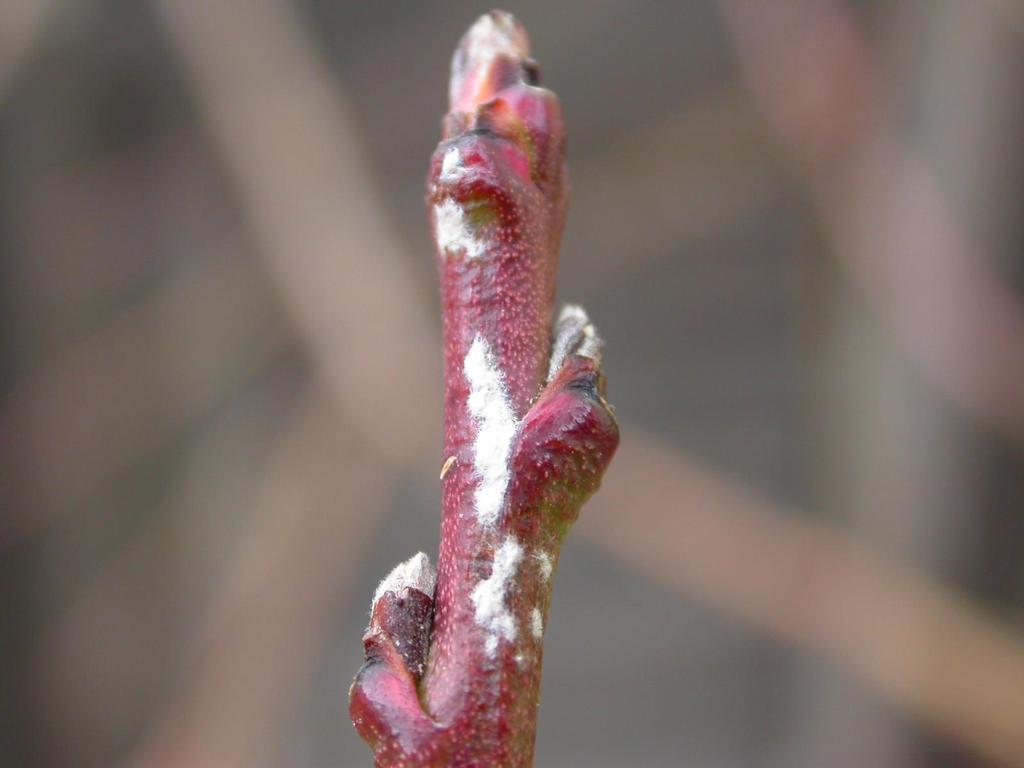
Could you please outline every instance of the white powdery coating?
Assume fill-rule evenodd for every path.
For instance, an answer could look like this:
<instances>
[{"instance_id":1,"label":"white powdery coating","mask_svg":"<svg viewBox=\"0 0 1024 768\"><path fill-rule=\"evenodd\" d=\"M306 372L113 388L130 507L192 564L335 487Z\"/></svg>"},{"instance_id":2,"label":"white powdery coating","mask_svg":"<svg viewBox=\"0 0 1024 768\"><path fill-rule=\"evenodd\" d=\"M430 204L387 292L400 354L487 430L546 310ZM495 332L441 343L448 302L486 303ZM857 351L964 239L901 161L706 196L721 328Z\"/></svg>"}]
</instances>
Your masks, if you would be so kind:
<instances>
[{"instance_id":1,"label":"white powdery coating","mask_svg":"<svg viewBox=\"0 0 1024 768\"><path fill-rule=\"evenodd\" d=\"M485 248L484 243L473 235L468 224L463 208L455 201L451 199L446 200L434 206L435 230L438 247L445 252L464 252L469 259L477 258L484 254Z\"/></svg>"},{"instance_id":2,"label":"white powdery coating","mask_svg":"<svg viewBox=\"0 0 1024 768\"><path fill-rule=\"evenodd\" d=\"M439 178L443 181L449 181L458 178L464 170L461 165L461 158L458 148L452 147L445 153Z\"/></svg>"},{"instance_id":3,"label":"white powdery coating","mask_svg":"<svg viewBox=\"0 0 1024 768\"><path fill-rule=\"evenodd\" d=\"M496 551L490 576L478 584L470 595L475 608L475 621L489 633L484 645L488 655L493 656L497 648L499 638L503 637L509 641L514 641L517 631L516 622L505 602L506 594L513 581L523 554L521 545L513 536L509 536Z\"/></svg>"},{"instance_id":4,"label":"white powdery coating","mask_svg":"<svg viewBox=\"0 0 1024 768\"><path fill-rule=\"evenodd\" d=\"M495 525L502 507L510 477L509 457L518 426L509 403L502 374L485 340L477 335L465 359L463 368L470 390L467 407L477 426L477 434L474 443L474 468L479 479L475 491L474 502L477 518L483 526L491 527Z\"/></svg>"},{"instance_id":5,"label":"white powdery coating","mask_svg":"<svg viewBox=\"0 0 1024 768\"><path fill-rule=\"evenodd\" d=\"M507 24L496 23L494 16L486 14L475 23L469 34L469 45L467 53L469 60L480 65L487 63L497 55L502 53L511 55L515 55L520 52L521 41L514 35L514 28Z\"/></svg>"},{"instance_id":6,"label":"white powdery coating","mask_svg":"<svg viewBox=\"0 0 1024 768\"><path fill-rule=\"evenodd\" d=\"M371 603L371 611L381 597L387 592L393 592L400 595L402 590L411 588L433 597L436 581L436 573L427 555L421 552L397 565L379 584L373 596Z\"/></svg>"},{"instance_id":7,"label":"white powdery coating","mask_svg":"<svg viewBox=\"0 0 1024 768\"><path fill-rule=\"evenodd\" d=\"M553 570L553 563L551 558L545 551L537 551L534 556L538 563L539 571L542 578L545 582L550 581Z\"/></svg>"},{"instance_id":8,"label":"white powdery coating","mask_svg":"<svg viewBox=\"0 0 1024 768\"><path fill-rule=\"evenodd\" d=\"M543 635L543 618L539 608L535 607L532 611L531 616L531 629L533 636L536 640L540 640Z\"/></svg>"},{"instance_id":9,"label":"white powdery coating","mask_svg":"<svg viewBox=\"0 0 1024 768\"><path fill-rule=\"evenodd\" d=\"M591 322L584 309L578 305L565 305L562 310L555 324L556 336L553 343L549 366L548 378L549 382L555 377L568 356L573 354L589 358L599 363L601 358L601 343Z\"/></svg>"}]
</instances>

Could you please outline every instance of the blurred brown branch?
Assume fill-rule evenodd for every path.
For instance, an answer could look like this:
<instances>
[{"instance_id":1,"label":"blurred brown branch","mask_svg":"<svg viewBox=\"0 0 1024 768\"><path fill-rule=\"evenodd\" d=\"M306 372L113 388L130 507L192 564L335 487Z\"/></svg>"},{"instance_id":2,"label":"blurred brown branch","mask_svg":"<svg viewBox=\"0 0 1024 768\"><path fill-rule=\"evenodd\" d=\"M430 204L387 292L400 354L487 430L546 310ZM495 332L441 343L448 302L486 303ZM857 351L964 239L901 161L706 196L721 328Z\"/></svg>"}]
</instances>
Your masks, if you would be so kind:
<instances>
[{"instance_id":1,"label":"blurred brown branch","mask_svg":"<svg viewBox=\"0 0 1024 768\"><path fill-rule=\"evenodd\" d=\"M970 601L913 570L823 524L812 523L799 511L782 509L740 488L734 481L702 467L636 427L623 429L632 439L624 443L602 489L581 517L580 529L618 559L666 585L708 602L760 630L823 656L884 697L999 764L1024 766L1024 639L974 607Z\"/></svg>"},{"instance_id":2,"label":"blurred brown branch","mask_svg":"<svg viewBox=\"0 0 1024 768\"><path fill-rule=\"evenodd\" d=\"M312 392L300 406L281 443L254 502L254 506L194 646L195 663L155 730L132 759L137 765L248 767L272 764L285 727L327 635L335 605L346 598L362 564L367 545L384 516L384 505L393 469L378 457L360 450L350 431L339 422L333 403L321 392Z\"/></svg>"},{"instance_id":3,"label":"blurred brown branch","mask_svg":"<svg viewBox=\"0 0 1024 768\"><path fill-rule=\"evenodd\" d=\"M439 390L440 364L429 339L434 339L423 292L405 276L408 262L388 220L386 206L367 167L343 92L305 39L291 8L283 2L157 0L157 5L260 245L266 264L321 374L363 439L386 454L408 460L422 451L426 434L420 400L408 396L410 383ZM404 338L401 355L380 339ZM423 402L431 402L430 395L422 392Z\"/></svg>"},{"instance_id":4,"label":"blurred brown branch","mask_svg":"<svg viewBox=\"0 0 1024 768\"><path fill-rule=\"evenodd\" d=\"M607 254L599 269L576 269L572 275L573 283L583 295L599 292L628 274L649 266L652 260L678 254L691 244L710 239L764 208L780 188L768 133L753 119L755 111L740 88L726 87L683 108L621 142L574 163L572 210L567 246L585 258L591 254Z\"/></svg>"},{"instance_id":5,"label":"blurred brown branch","mask_svg":"<svg viewBox=\"0 0 1024 768\"><path fill-rule=\"evenodd\" d=\"M898 135L894 117L867 42L845 4L839 0L791 0L763 4L749 0L719 0L744 77L806 184L834 254L888 322L922 370L947 396L998 432L1024 441L1024 315L1015 297L996 273L990 260L967 231L919 151Z\"/></svg>"},{"instance_id":6,"label":"blurred brown branch","mask_svg":"<svg viewBox=\"0 0 1024 768\"><path fill-rule=\"evenodd\" d=\"M0 401L0 449L18 463L26 497L33 499L28 516L4 518L2 536L7 542L62 520L117 472L162 445L171 435L200 418L223 393L265 366L285 348L286 339L270 319L274 313L256 273L233 252L235 246L223 242L220 252L208 254L119 312L114 319L64 353L33 371ZM194 374L187 378L175 374L182 366ZM234 297L230 303L219 300L225 294Z\"/></svg>"},{"instance_id":7,"label":"blurred brown branch","mask_svg":"<svg viewBox=\"0 0 1024 768\"><path fill-rule=\"evenodd\" d=\"M108 732L129 732L137 725L140 712L153 712L184 671L192 674L196 652L190 648L200 617L210 602L210 585L219 583L241 532L265 526L258 496L273 447L279 442L285 395L278 394L279 378L267 374L197 430L171 491L146 513L129 537L100 561L90 561L88 540L118 526L116 521L76 520L38 537L62 554L56 567L65 597L58 598L63 606L34 640L30 663L32 699L49 731L65 735L54 747L66 763L80 762L84 755L101 754Z\"/></svg>"},{"instance_id":8,"label":"blurred brown branch","mask_svg":"<svg viewBox=\"0 0 1024 768\"><path fill-rule=\"evenodd\" d=\"M19 68L28 57L33 47L41 36L56 4L53 0L5 0L0 6L0 19L4 20L0 28L0 99L7 87L16 76Z\"/></svg>"}]
</instances>

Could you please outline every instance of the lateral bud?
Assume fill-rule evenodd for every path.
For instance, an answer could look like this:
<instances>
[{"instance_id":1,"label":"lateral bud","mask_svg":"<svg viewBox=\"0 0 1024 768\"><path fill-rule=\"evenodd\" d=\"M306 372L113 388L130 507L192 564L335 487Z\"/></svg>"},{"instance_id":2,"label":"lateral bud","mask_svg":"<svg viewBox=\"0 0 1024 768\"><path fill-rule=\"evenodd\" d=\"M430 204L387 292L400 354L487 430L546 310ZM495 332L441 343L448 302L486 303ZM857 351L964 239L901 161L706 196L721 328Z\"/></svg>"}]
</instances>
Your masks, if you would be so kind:
<instances>
[{"instance_id":1,"label":"lateral bud","mask_svg":"<svg viewBox=\"0 0 1024 768\"><path fill-rule=\"evenodd\" d=\"M367 660L385 656L382 642L386 641L401 655L410 674L417 681L423 674L433 616L436 575L427 555L421 552L395 567L379 585L372 600L370 624L363 639Z\"/></svg>"}]
</instances>

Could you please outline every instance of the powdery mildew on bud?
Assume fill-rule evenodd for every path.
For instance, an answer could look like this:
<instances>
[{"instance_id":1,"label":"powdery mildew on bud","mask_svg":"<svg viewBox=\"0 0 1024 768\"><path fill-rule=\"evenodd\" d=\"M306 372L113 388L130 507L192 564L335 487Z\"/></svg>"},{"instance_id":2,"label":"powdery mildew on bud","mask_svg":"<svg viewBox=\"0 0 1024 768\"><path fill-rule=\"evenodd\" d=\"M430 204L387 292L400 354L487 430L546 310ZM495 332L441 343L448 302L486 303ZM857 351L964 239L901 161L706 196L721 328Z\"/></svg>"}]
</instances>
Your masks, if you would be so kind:
<instances>
[{"instance_id":1,"label":"powdery mildew on bud","mask_svg":"<svg viewBox=\"0 0 1024 768\"><path fill-rule=\"evenodd\" d=\"M525 47L525 41L518 35L514 23L494 14L486 14L479 19L469 32L468 41L467 58L481 68L499 54L514 56L522 53Z\"/></svg>"},{"instance_id":2,"label":"powdery mildew on bud","mask_svg":"<svg viewBox=\"0 0 1024 768\"><path fill-rule=\"evenodd\" d=\"M371 603L371 612L375 604L386 592L393 592L400 595L403 589L415 589L433 598L436 581L436 573L426 553L421 552L394 567L390 573L380 582L373 596Z\"/></svg>"},{"instance_id":3,"label":"powdery mildew on bud","mask_svg":"<svg viewBox=\"0 0 1024 768\"><path fill-rule=\"evenodd\" d=\"M474 444L474 466L478 479L474 497L476 515L482 525L492 527L496 524L505 496L510 477L509 457L518 426L509 402L503 376L485 340L478 334L465 358L463 370L470 389L467 407L477 426L477 432Z\"/></svg>"},{"instance_id":4,"label":"powdery mildew on bud","mask_svg":"<svg viewBox=\"0 0 1024 768\"><path fill-rule=\"evenodd\" d=\"M533 637L538 641L542 639L543 635L543 618L540 609L534 606L531 613L531 629Z\"/></svg>"},{"instance_id":5,"label":"powdery mildew on bud","mask_svg":"<svg viewBox=\"0 0 1024 768\"><path fill-rule=\"evenodd\" d=\"M578 305L565 305L556 322L547 380L551 382L557 374L565 360L571 354L587 357L600 364L601 358L602 344L591 321L582 307Z\"/></svg>"},{"instance_id":6,"label":"powdery mildew on bud","mask_svg":"<svg viewBox=\"0 0 1024 768\"><path fill-rule=\"evenodd\" d=\"M485 251L485 243L476 237L470 227L463 209L455 200L447 199L434 206L434 211L436 238L439 248L448 254L461 252L471 259L477 258L483 255Z\"/></svg>"},{"instance_id":7,"label":"powdery mildew on bud","mask_svg":"<svg viewBox=\"0 0 1024 768\"><path fill-rule=\"evenodd\" d=\"M523 554L521 545L513 536L509 536L495 552L490 576L478 584L472 592L471 597L475 610L475 621L489 633L484 645L488 655L493 656L497 649L499 639L503 638L510 642L515 640L517 632L516 622L507 605L505 599L510 586L514 583L515 576Z\"/></svg>"},{"instance_id":8,"label":"powdery mildew on bud","mask_svg":"<svg viewBox=\"0 0 1024 768\"><path fill-rule=\"evenodd\" d=\"M458 148L452 147L445 153L439 178L442 181L450 181L459 177L463 171L461 164L461 158Z\"/></svg>"},{"instance_id":9,"label":"powdery mildew on bud","mask_svg":"<svg viewBox=\"0 0 1024 768\"><path fill-rule=\"evenodd\" d=\"M538 564L539 572L543 581L548 582L551 578L553 570L553 563L551 558L546 551L537 551L534 556Z\"/></svg>"}]
</instances>

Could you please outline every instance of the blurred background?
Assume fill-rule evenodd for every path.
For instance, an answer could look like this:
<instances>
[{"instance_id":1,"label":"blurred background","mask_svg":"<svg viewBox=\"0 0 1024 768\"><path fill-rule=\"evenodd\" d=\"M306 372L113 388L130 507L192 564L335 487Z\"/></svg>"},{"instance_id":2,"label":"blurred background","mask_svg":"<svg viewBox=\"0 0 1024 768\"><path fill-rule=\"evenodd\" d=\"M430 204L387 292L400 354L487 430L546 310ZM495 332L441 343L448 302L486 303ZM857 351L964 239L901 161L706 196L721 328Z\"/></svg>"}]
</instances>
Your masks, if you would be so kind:
<instances>
[{"instance_id":1,"label":"blurred background","mask_svg":"<svg viewBox=\"0 0 1024 768\"><path fill-rule=\"evenodd\" d=\"M584 303L608 340L606 368L624 439L602 490L584 510L563 554L547 638L537 766L825 767L1024 766L1024 142L1024 5L1019 0L526 2L505 4L528 26L545 83L560 94L569 130L573 196L559 274L562 299ZM422 185L444 107L448 59L461 33L488 5L472 2L347 3L331 0L4 0L0 5L0 764L7 766L368 766L371 755L349 724L345 706L374 584L398 561L437 547L441 432L439 309Z\"/></svg>"}]
</instances>

